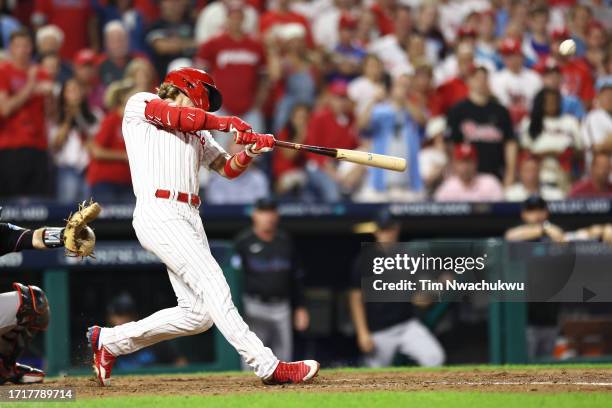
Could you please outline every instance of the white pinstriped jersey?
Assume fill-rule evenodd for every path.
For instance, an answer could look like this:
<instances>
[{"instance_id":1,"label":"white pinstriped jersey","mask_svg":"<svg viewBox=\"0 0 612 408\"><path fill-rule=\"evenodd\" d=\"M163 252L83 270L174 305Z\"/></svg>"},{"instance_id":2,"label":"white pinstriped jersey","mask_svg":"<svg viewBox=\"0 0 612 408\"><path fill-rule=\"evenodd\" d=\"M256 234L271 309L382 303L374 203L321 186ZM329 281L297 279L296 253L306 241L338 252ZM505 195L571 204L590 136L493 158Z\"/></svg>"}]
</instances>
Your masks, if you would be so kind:
<instances>
[{"instance_id":1,"label":"white pinstriped jersey","mask_svg":"<svg viewBox=\"0 0 612 408\"><path fill-rule=\"evenodd\" d=\"M273 374L279 360L247 326L232 301L230 289L223 272L211 253L200 214L197 208L179 202L154 198L155 189L197 194L199 185L198 174L200 165L209 166L217 157L225 152L213 139L209 132L202 131L191 134L161 129L147 121L144 114L146 102L159 97L149 93L138 93L131 97L126 104L122 129L128 156L134 190L137 200L133 223L136 234L143 247L154 254L166 264L171 283L177 296L178 306L161 310L146 318L109 328L103 328L100 335L100 343L116 356L128 354L150 345L179 336L197 334L207 330L214 324L262 379Z\"/></svg>"},{"instance_id":2,"label":"white pinstriped jersey","mask_svg":"<svg viewBox=\"0 0 612 408\"><path fill-rule=\"evenodd\" d=\"M145 113L146 102L160 97L151 93L141 92L130 97L125 108L122 126L122 130L128 156L134 192L137 198L152 197L157 189L162 189L179 192L198 194L199 188L199 169L201 165L208 167L220 155L225 153L224 149L216 142L208 131L201 131L193 133L186 133L159 128L146 120Z\"/></svg>"}]
</instances>

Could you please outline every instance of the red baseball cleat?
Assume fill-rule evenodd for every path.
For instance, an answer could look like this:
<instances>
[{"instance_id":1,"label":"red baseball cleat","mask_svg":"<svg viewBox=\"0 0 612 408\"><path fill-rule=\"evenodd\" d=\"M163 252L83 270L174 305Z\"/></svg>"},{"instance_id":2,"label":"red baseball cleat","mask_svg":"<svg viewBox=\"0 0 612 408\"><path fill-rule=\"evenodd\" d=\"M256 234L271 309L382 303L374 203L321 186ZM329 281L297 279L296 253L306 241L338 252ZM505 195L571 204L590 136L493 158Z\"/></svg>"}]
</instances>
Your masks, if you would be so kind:
<instances>
[{"instance_id":1,"label":"red baseball cleat","mask_svg":"<svg viewBox=\"0 0 612 408\"><path fill-rule=\"evenodd\" d=\"M104 346L100 347L99 342L99 338L101 330L100 326L93 326L88 329L87 338L93 354L93 367L96 378L100 386L109 386L112 368L116 359Z\"/></svg>"},{"instance_id":2,"label":"red baseball cleat","mask_svg":"<svg viewBox=\"0 0 612 408\"><path fill-rule=\"evenodd\" d=\"M291 362L289 363L280 361L273 374L266 378L262 379L263 383L267 385L277 385L291 383L295 384L307 382L315 377L319 373L320 365L317 361L311 360L303 360L305 361Z\"/></svg>"}]
</instances>

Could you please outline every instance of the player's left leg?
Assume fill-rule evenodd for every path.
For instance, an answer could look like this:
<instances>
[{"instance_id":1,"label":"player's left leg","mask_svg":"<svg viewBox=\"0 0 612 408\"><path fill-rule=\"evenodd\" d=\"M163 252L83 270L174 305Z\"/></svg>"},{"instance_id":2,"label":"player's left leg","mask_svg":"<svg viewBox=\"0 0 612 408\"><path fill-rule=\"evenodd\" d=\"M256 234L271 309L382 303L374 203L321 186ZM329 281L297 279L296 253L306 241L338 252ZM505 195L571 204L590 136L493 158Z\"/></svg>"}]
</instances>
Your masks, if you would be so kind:
<instances>
[{"instance_id":1,"label":"player's left leg","mask_svg":"<svg viewBox=\"0 0 612 408\"><path fill-rule=\"evenodd\" d=\"M264 346L260 339L249 328L239 313L232 300L230 290L222 270L212 255L199 213L194 211L192 221L197 233L197 239L178 241L187 245L182 249L191 255L193 263L189 262L185 270L185 279L200 287L203 298L207 305L207 309L217 327L228 341L239 353L249 365L255 369L255 373L267 384L299 383L310 380L318 374L319 368L319 362L308 360L290 363L279 361L269 348Z\"/></svg>"},{"instance_id":2,"label":"player's left leg","mask_svg":"<svg viewBox=\"0 0 612 408\"><path fill-rule=\"evenodd\" d=\"M444 350L437 339L426 326L417 319L412 319L403 324L403 328L402 338L399 351L416 361L420 366L431 367L439 366L443 364L446 358Z\"/></svg>"},{"instance_id":3,"label":"player's left leg","mask_svg":"<svg viewBox=\"0 0 612 408\"><path fill-rule=\"evenodd\" d=\"M0 294L0 384L11 382L17 384L42 382L45 374L40 370L16 362L37 332L46 330L49 318L49 309L47 300L43 291L37 287L22 285L18 283L13 283L16 291Z\"/></svg>"}]
</instances>

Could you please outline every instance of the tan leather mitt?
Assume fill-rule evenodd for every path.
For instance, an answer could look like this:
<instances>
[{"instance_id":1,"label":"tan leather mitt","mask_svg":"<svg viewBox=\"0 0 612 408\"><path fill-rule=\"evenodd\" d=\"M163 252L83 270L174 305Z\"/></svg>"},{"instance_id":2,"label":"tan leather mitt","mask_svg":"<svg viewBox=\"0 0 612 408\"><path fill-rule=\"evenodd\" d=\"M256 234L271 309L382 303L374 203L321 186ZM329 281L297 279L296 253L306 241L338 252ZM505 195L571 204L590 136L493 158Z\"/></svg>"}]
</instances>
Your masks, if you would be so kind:
<instances>
[{"instance_id":1,"label":"tan leather mitt","mask_svg":"<svg viewBox=\"0 0 612 408\"><path fill-rule=\"evenodd\" d=\"M73 214L70 215L63 233L64 245L68 256L75 256L83 257L92 256L95 247L96 239L94 232L88 225L92 221L97 218L101 211L101 206L96 202L90 201L79 204L79 210Z\"/></svg>"}]
</instances>

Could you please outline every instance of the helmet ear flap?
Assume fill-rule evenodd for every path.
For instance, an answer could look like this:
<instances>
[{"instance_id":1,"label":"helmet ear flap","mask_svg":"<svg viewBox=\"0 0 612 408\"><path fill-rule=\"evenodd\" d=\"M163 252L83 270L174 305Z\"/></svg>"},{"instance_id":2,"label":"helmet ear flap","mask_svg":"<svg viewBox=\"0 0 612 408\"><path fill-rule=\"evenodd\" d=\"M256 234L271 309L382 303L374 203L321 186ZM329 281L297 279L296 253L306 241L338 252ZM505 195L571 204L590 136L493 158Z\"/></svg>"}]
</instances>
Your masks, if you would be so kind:
<instances>
[{"instance_id":1,"label":"helmet ear flap","mask_svg":"<svg viewBox=\"0 0 612 408\"><path fill-rule=\"evenodd\" d=\"M208 111L213 112L217 111L221 107L222 103L222 96L220 92L214 87L207 84L203 84L208 94L209 106Z\"/></svg>"}]
</instances>

